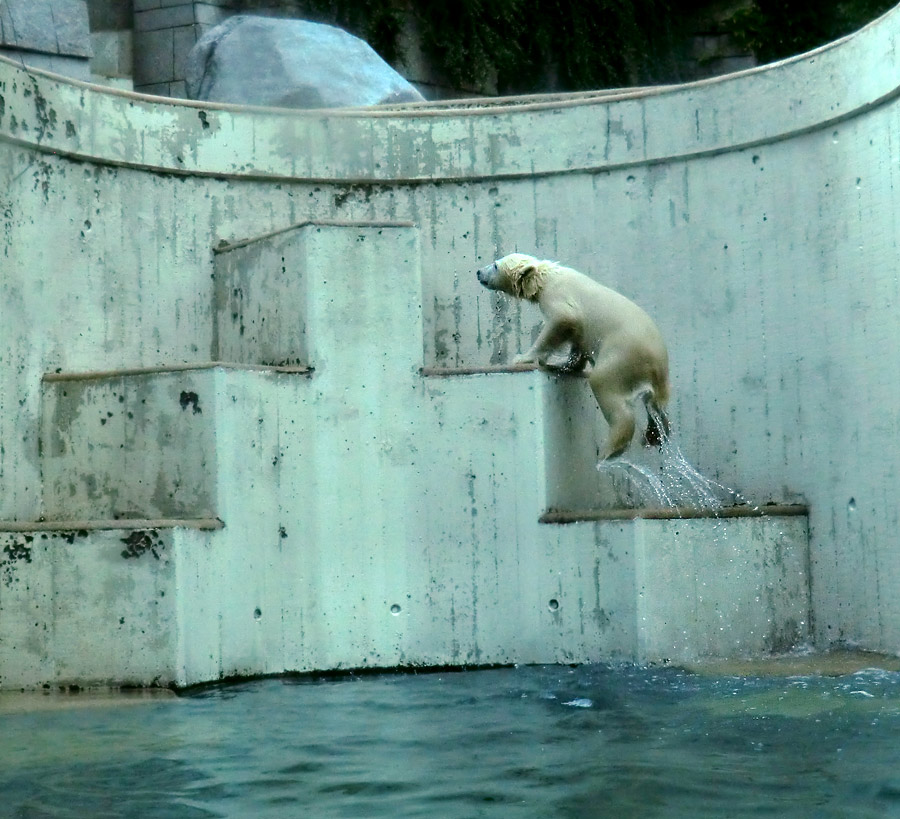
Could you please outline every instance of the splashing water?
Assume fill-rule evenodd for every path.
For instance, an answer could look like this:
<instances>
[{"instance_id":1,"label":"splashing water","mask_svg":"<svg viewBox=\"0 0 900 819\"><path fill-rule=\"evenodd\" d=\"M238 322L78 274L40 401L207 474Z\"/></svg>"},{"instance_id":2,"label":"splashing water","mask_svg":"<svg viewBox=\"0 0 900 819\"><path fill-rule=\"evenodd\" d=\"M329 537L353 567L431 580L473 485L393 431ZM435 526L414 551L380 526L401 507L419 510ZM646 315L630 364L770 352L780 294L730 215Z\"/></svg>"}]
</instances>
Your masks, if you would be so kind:
<instances>
[{"instance_id":1,"label":"splashing water","mask_svg":"<svg viewBox=\"0 0 900 819\"><path fill-rule=\"evenodd\" d=\"M598 471L611 473L617 471L624 472L636 491L643 505L655 505L665 507L675 507L679 505L670 494L664 481L649 467L631 460L623 455L614 460L602 461L597 464Z\"/></svg>"},{"instance_id":2,"label":"splashing water","mask_svg":"<svg viewBox=\"0 0 900 819\"><path fill-rule=\"evenodd\" d=\"M690 463L681 450L673 431L667 430L662 417L652 407L648 407L648 415L661 433L661 444L654 458L655 464L643 463L624 455L615 459L598 463L596 468L602 473L624 473L642 505L676 509L681 508L706 512L716 517L727 504L747 503L745 499L737 492L703 475Z\"/></svg>"}]
</instances>

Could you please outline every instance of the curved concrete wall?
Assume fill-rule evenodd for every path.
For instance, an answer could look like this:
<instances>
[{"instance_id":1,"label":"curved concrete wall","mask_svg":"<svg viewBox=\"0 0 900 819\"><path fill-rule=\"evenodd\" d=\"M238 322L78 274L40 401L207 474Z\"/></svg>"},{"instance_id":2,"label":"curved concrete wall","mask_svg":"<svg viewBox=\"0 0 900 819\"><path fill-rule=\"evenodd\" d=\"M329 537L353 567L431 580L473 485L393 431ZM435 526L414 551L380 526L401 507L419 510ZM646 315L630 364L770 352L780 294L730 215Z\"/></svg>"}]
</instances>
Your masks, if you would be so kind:
<instances>
[{"instance_id":1,"label":"curved concrete wall","mask_svg":"<svg viewBox=\"0 0 900 819\"><path fill-rule=\"evenodd\" d=\"M191 104L111 92L0 63L0 517L27 521L42 515L38 430L41 373L203 362L214 357L213 248L310 219L401 220L420 226L426 365L461 367L503 364L534 335L538 316L478 289L472 273L482 262L515 248L564 261L629 294L654 314L670 342L674 384L673 415L685 451L700 469L757 501L809 502L815 630L821 644L847 639L877 650L900 651L898 514L892 491L900 468L900 387L897 150L900 134L899 9L855 35L795 60L703 83L667 89L364 111L304 113Z\"/></svg>"}]
</instances>

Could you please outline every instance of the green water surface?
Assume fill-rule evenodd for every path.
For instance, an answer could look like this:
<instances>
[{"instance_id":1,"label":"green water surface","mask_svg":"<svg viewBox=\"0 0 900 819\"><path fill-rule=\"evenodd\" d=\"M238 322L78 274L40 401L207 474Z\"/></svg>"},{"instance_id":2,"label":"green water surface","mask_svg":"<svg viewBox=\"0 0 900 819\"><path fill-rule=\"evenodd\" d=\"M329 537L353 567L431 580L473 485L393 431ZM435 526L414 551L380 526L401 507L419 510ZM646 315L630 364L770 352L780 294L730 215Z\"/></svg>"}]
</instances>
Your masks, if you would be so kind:
<instances>
[{"instance_id":1,"label":"green water surface","mask_svg":"<svg viewBox=\"0 0 900 819\"><path fill-rule=\"evenodd\" d=\"M0 716L0 816L55 819L241 817L440 817L741 817L746 816L857 817L900 816L900 674L876 669L840 676L706 676L680 670L598 666L554 666L441 673L369 676L322 680L265 680L209 689L186 696L142 700L125 708L115 699L86 706L20 711L8 708Z\"/></svg>"}]
</instances>

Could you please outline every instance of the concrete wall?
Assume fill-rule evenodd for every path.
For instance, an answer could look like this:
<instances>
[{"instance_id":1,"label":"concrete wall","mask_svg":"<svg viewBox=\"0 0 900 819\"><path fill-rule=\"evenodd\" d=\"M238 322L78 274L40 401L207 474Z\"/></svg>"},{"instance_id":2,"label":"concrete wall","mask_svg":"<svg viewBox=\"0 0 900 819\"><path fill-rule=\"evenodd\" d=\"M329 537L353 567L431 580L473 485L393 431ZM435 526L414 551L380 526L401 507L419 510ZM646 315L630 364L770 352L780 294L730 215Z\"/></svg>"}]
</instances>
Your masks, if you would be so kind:
<instances>
[{"instance_id":1,"label":"concrete wall","mask_svg":"<svg viewBox=\"0 0 900 819\"><path fill-rule=\"evenodd\" d=\"M621 661L676 663L710 658L755 656L790 649L809 635L804 552L793 548L805 534L805 517L734 520L726 541L709 537L715 520L638 520L542 527L523 510L501 513L502 521L524 524L480 543L469 537L494 525L486 518L467 532L442 531L447 518L411 516L408 523L426 536L420 541L384 540L376 528L365 539L342 538L319 550L313 537L331 526L338 532L355 526L326 508L315 533L303 528L316 510L291 507L280 497L267 527L248 528L247 516L233 516L223 530L213 523L127 522L92 528L0 532L0 690L78 685L188 685L235 676L340 669L422 666ZM440 511L453 515L453 501L447 497ZM713 562L704 561L711 543L717 545Z\"/></svg>"},{"instance_id":2,"label":"concrete wall","mask_svg":"<svg viewBox=\"0 0 900 819\"><path fill-rule=\"evenodd\" d=\"M652 92L581 95L390 110L303 113L193 105L106 92L0 64L0 380L0 515L30 521L43 514L39 441L42 372L150 367L208 361L217 353L213 248L311 219L407 221L418 225L422 278L423 362L427 368L502 365L529 342L539 323L533 308L509 303L477 287L472 271L484 261L515 248L569 263L634 297L654 315L670 342L674 391L672 416L684 450L700 469L752 499L809 503L814 627L820 644L849 639L872 649L900 651L900 598L892 593L900 568L897 509L891 494L899 470L898 359L897 163L900 11L896 10L849 39L792 61L704 83ZM599 424L588 403L582 423Z\"/></svg>"},{"instance_id":3,"label":"concrete wall","mask_svg":"<svg viewBox=\"0 0 900 819\"><path fill-rule=\"evenodd\" d=\"M675 520L584 520L564 526L543 524L539 516L558 497L559 451L554 445L572 402L555 379L534 371L424 376L419 231L408 223L310 223L218 250L215 271L220 351L230 350L233 363L110 372L44 374L40 461L45 521L0 524L0 687L117 684L191 684L229 676L343 668L610 660L675 661L762 654L804 643L810 636L806 516ZM290 360L288 367L263 365L258 358L272 356L272 337L259 329L274 322L284 342L303 337L303 344L274 351Z\"/></svg>"}]
</instances>

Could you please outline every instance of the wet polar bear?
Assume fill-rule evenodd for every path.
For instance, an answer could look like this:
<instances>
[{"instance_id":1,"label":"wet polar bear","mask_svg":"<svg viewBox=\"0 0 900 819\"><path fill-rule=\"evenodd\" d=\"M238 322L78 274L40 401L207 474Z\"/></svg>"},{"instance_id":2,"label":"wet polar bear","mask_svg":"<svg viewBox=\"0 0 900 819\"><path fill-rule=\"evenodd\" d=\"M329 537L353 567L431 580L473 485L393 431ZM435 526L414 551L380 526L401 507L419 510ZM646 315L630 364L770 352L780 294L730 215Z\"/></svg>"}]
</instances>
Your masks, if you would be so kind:
<instances>
[{"instance_id":1,"label":"wet polar bear","mask_svg":"<svg viewBox=\"0 0 900 819\"><path fill-rule=\"evenodd\" d=\"M516 358L516 363L537 363L541 368L561 372L578 373L590 364L587 378L599 406L610 427L607 444L602 456L603 460L621 455L631 443L635 428L634 399L640 394L648 410L647 444L659 445L669 430L663 409L669 397L668 353L659 330L647 313L624 296L578 272L553 262L514 252L477 271L478 281L487 288L537 303L545 317L545 323L530 350ZM570 354L563 364L548 364L548 356L564 345L570 345Z\"/></svg>"}]
</instances>

